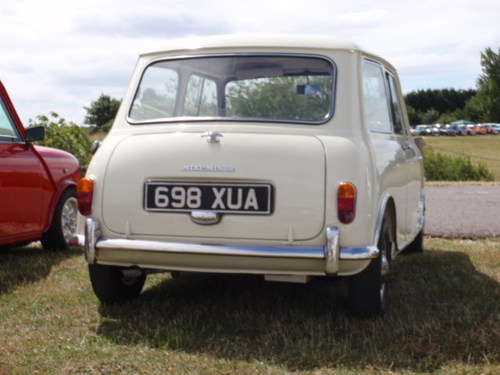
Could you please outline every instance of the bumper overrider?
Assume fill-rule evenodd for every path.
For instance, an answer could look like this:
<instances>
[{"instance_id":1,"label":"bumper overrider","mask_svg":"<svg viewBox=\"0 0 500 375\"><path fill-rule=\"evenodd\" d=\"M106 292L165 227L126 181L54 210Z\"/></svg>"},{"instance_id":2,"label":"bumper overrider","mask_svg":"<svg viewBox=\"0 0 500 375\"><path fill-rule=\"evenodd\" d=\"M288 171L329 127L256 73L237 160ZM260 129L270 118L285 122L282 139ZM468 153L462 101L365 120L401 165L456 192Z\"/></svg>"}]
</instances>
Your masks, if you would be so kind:
<instances>
[{"instance_id":1,"label":"bumper overrider","mask_svg":"<svg viewBox=\"0 0 500 375\"><path fill-rule=\"evenodd\" d=\"M335 275L339 273L339 260L351 261L368 260L379 257L380 251L376 246L353 247L343 248L339 246L339 229L335 227L326 227L326 245L322 247L272 246L209 245L203 244L129 239L107 239L100 236L99 222L93 218L87 218L85 222L85 234L73 237L72 244L83 247L86 261L90 264L98 263L126 267L136 266L146 269L157 269L171 271L192 271L287 275L291 274L302 275Z\"/></svg>"}]
</instances>

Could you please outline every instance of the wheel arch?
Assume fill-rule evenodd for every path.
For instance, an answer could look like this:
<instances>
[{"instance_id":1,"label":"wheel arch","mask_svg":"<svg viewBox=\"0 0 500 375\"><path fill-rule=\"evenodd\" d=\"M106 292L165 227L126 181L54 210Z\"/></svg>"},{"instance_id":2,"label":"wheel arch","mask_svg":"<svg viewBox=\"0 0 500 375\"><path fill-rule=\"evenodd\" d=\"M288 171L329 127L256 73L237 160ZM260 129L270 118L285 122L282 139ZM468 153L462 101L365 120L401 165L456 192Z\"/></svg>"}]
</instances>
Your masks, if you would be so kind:
<instances>
[{"instance_id":1,"label":"wheel arch","mask_svg":"<svg viewBox=\"0 0 500 375\"><path fill-rule=\"evenodd\" d=\"M391 237L397 245L396 237L396 233L397 217L395 203L394 199L387 193L382 199L379 209L377 217L377 221L375 229L374 240L374 244L377 245L379 241L380 234L384 220L387 216L390 217L390 224L389 228Z\"/></svg>"},{"instance_id":2,"label":"wheel arch","mask_svg":"<svg viewBox=\"0 0 500 375\"><path fill-rule=\"evenodd\" d=\"M45 225L43 229L44 234L50 229L52 225L55 212L60 199L64 192L69 189L76 189L76 185L75 181L67 179L62 181L57 188L57 189L53 195L50 204Z\"/></svg>"}]
</instances>

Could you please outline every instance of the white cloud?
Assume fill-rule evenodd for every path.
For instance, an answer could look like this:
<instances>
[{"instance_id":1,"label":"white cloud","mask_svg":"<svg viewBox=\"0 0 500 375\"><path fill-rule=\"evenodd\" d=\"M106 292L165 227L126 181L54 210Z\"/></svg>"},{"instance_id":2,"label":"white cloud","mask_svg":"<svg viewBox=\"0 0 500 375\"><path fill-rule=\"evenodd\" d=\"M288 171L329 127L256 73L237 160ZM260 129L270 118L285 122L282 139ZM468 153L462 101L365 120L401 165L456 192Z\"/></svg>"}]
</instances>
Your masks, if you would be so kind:
<instances>
[{"instance_id":1,"label":"white cloud","mask_svg":"<svg viewBox=\"0 0 500 375\"><path fill-rule=\"evenodd\" d=\"M500 44L500 30L496 27L500 4L497 0L393 0L353 0L349 2L338 0L256 0L245 2L235 2L231 0L188 1L143 0L139 2L124 2L117 0L90 0L75 2L60 0L18 0L0 4L2 23L0 30L0 43L3 53L0 62L0 78L4 81L23 120L53 111L74 122L82 123L85 114L84 107L104 93L120 99L124 93L139 53L164 46L167 39L184 36L229 33L299 33L328 35L351 40L391 61L399 70L405 91L422 88L472 88L480 71L480 52L489 46L497 50Z\"/></svg>"}]
</instances>

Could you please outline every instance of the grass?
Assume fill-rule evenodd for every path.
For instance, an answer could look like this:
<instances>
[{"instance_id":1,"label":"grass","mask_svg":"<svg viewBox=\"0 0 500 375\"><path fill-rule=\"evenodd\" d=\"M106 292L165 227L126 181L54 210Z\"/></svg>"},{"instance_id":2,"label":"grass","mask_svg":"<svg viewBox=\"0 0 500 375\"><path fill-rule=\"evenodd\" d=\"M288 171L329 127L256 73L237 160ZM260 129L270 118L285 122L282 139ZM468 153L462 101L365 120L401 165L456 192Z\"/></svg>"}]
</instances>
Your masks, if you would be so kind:
<instances>
[{"instance_id":1,"label":"grass","mask_svg":"<svg viewBox=\"0 0 500 375\"><path fill-rule=\"evenodd\" d=\"M438 137L425 137L425 145L435 148L440 152L446 150L450 151L455 155L457 153L469 155L474 162L480 161L485 163L489 171L493 173L495 181L500 181L500 136L496 135L479 135L475 136L466 136L446 137L442 136Z\"/></svg>"},{"instance_id":2,"label":"grass","mask_svg":"<svg viewBox=\"0 0 500 375\"><path fill-rule=\"evenodd\" d=\"M500 373L500 287L500 238L477 240L449 240L426 238L425 254L401 256L395 260L391 275L391 309L382 319L365 321L352 318L345 313L345 281L331 280L314 281L305 285L266 283L257 277L202 275L186 275L173 280L166 274L150 276L145 290L138 300L114 306L101 306L92 293L82 255L77 251L64 253L46 252L36 246L1 251L0 276L0 375L29 374L284 374L491 374Z\"/></svg>"},{"instance_id":3,"label":"grass","mask_svg":"<svg viewBox=\"0 0 500 375\"><path fill-rule=\"evenodd\" d=\"M426 180L431 181L494 181L495 177L488 169L485 163L481 161L473 162L470 157L450 154L441 152L429 147L425 148L424 166Z\"/></svg>"}]
</instances>

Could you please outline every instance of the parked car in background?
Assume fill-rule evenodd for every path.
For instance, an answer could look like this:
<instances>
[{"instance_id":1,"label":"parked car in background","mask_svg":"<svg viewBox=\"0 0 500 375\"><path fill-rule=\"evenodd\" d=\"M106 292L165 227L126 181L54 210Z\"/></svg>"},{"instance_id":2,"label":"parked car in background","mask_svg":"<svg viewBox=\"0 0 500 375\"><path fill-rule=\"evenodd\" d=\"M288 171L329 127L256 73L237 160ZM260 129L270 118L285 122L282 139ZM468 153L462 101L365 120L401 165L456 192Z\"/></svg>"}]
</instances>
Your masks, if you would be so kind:
<instances>
[{"instance_id":1,"label":"parked car in background","mask_svg":"<svg viewBox=\"0 0 500 375\"><path fill-rule=\"evenodd\" d=\"M416 133L417 131L419 135L425 136L429 136L434 135L434 134L431 127L428 125L418 125L415 127Z\"/></svg>"},{"instance_id":2,"label":"parked car in background","mask_svg":"<svg viewBox=\"0 0 500 375\"><path fill-rule=\"evenodd\" d=\"M456 134L456 133L449 125L443 124L436 124L435 127L437 128L439 135L450 136L455 136Z\"/></svg>"},{"instance_id":3,"label":"parked car in background","mask_svg":"<svg viewBox=\"0 0 500 375\"><path fill-rule=\"evenodd\" d=\"M66 249L75 233L77 213L76 184L81 177L79 163L74 156L61 150L33 145L33 142L43 140L46 130L42 127L38 127L25 129L22 124L3 84L0 81L0 195L2 204L0 211L0 245L22 244L40 240L44 248L57 249Z\"/></svg>"},{"instance_id":4,"label":"parked car in background","mask_svg":"<svg viewBox=\"0 0 500 375\"><path fill-rule=\"evenodd\" d=\"M486 124L479 124L483 130L485 134L494 135L500 134L499 133L499 131L498 126L494 126L497 124L488 123L484 123Z\"/></svg>"},{"instance_id":5,"label":"parked car in background","mask_svg":"<svg viewBox=\"0 0 500 375\"><path fill-rule=\"evenodd\" d=\"M476 126L471 124L467 125L465 125L465 131L467 135L476 135Z\"/></svg>"},{"instance_id":6,"label":"parked car in background","mask_svg":"<svg viewBox=\"0 0 500 375\"><path fill-rule=\"evenodd\" d=\"M420 131L413 127L411 127L410 130L411 135L414 136L418 136L422 135L420 133Z\"/></svg>"},{"instance_id":7,"label":"parked car in background","mask_svg":"<svg viewBox=\"0 0 500 375\"><path fill-rule=\"evenodd\" d=\"M491 124L491 126L495 132L495 134L500 134L500 124L499 124L493 123L495 124Z\"/></svg>"},{"instance_id":8,"label":"parked car in background","mask_svg":"<svg viewBox=\"0 0 500 375\"><path fill-rule=\"evenodd\" d=\"M452 125L447 125L455 134L456 135L462 136L467 135L465 127L461 125L451 124Z\"/></svg>"},{"instance_id":9,"label":"parked car in background","mask_svg":"<svg viewBox=\"0 0 500 375\"><path fill-rule=\"evenodd\" d=\"M395 68L382 58L366 52L353 43L318 37L242 37L232 36L200 39L173 43L167 49L141 55L131 82L110 132L92 159L85 178L77 185L80 214L77 240L84 248L93 290L104 304L139 296L149 271L182 271L259 274L269 281L307 282L311 277L348 277L349 309L354 316L369 317L383 314L387 301L387 276L392 260L403 250L422 251L424 215L423 156L411 136L403 97Z\"/></svg>"},{"instance_id":10,"label":"parked car in background","mask_svg":"<svg viewBox=\"0 0 500 375\"><path fill-rule=\"evenodd\" d=\"M427 136L437 136L442 134L443 135L448 135L448 131L446 129L442 128L441 129L441 125L418 125L414 128L419 132L420 135Z\"/></svg>"},{"instance_id":11,"label":"parked car in background","mask_svg":"<svg viewBox=\"0 0 500 375\"><path fill-rule=\"evenodd\" d=\"M477 135L483 135L487 134L487 129L480 124L477 124L473 125L474 130Z\"/></svg>"}]
</instances>

